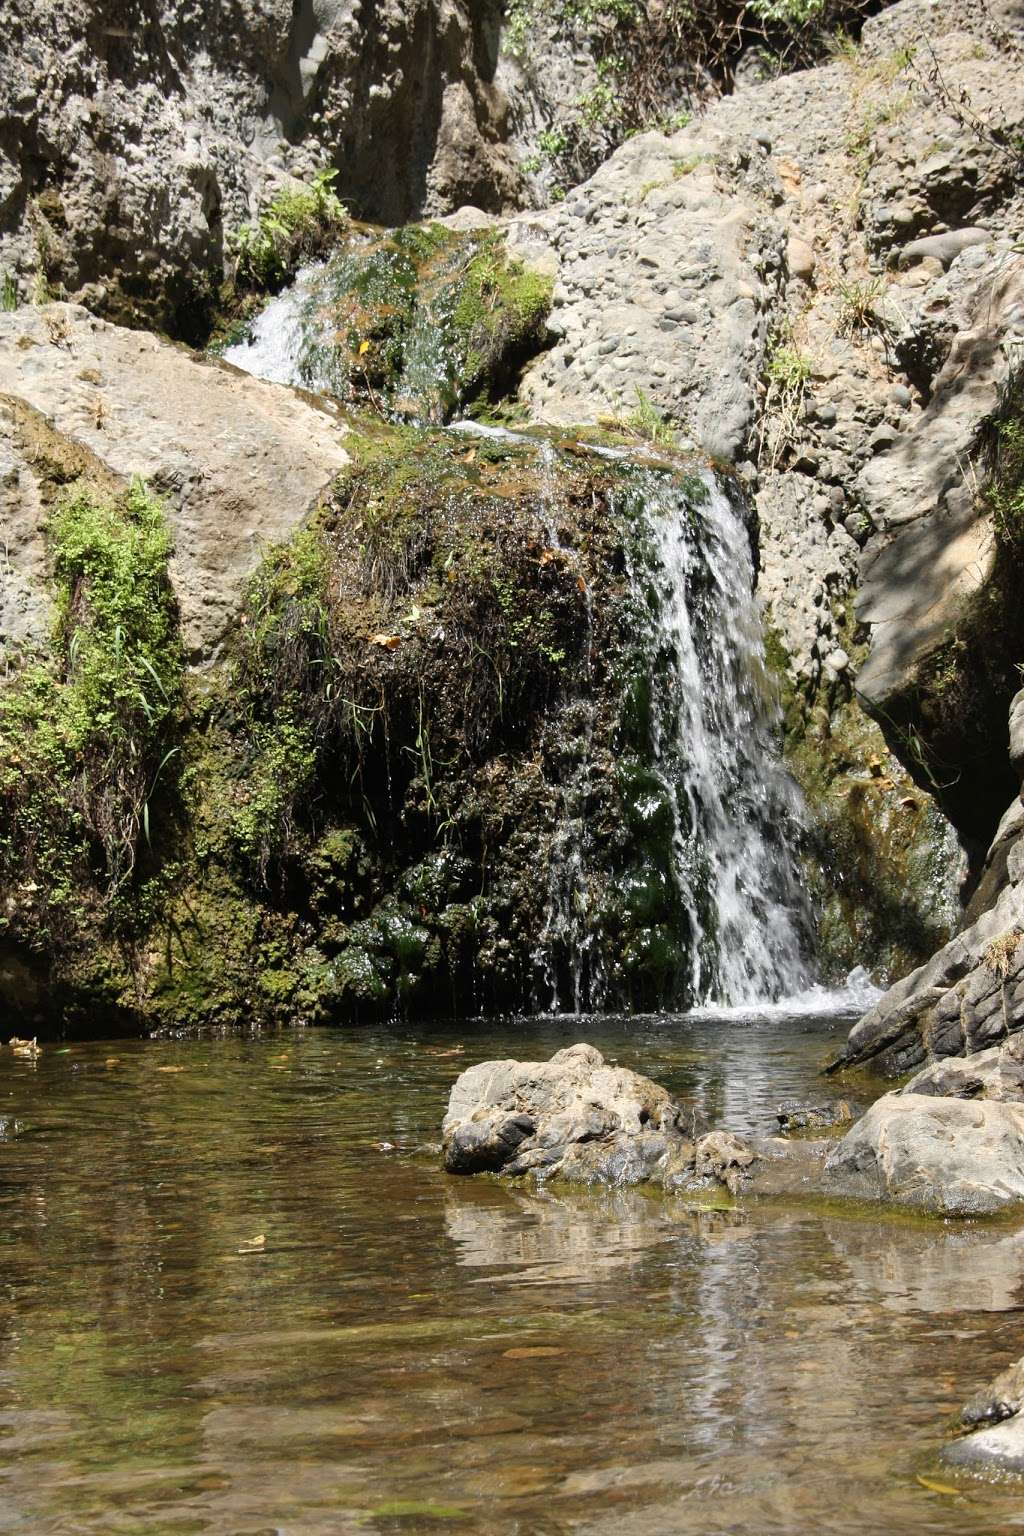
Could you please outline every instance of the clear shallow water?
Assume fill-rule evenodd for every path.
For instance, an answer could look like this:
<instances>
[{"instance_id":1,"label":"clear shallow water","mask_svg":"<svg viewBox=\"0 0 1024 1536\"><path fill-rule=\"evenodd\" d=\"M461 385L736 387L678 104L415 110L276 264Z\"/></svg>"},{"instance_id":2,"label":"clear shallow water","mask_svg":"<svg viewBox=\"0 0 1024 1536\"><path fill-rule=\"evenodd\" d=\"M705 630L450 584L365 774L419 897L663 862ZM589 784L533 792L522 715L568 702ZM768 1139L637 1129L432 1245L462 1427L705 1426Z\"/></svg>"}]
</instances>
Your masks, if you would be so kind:
<instances>
[{"instance_id":1,"label":"clear shallow water","mask_svg":"<svg viewBox=\"0 0 1024 1536\"><path fill-rule=\"evenodd\" d=\"M671 1536L712 1533L997 1532L1024 1529L1022 1490L967 1483L956 1497L923 1488L919 1474L953 1485L934 1463L945 1419L975 1387L1021 1351L1024 1231L883 1219L866 1212L772 1206L706 1212L637 1192L571 1193L448 1178L415 1146L436 1136L450 1082L466 1063L496 1054L539 1055L583 1037L741 1128L769 1129L779 1100L827 1098L815 1068L840 1041L845 1024L809 1016L721 1019L551 1020L464 1027L285 1033L261 1038L49 1047L36 1064L0 1053L0 1531L23 1533L213 1533L232 1536L438 1531Z\"/></svg>"}]
</instances>

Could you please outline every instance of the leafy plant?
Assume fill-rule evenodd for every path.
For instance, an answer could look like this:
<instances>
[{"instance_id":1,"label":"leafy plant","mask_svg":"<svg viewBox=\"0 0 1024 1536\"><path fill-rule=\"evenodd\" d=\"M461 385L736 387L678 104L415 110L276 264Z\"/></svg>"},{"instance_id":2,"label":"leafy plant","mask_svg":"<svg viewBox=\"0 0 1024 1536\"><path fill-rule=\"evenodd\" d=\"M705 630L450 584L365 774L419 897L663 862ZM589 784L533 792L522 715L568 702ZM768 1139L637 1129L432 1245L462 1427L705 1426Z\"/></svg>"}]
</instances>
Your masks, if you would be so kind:
<instances>
[{"instance_id":1,"label":"leafy plant","mask_svg":"<svg viewBox=\"0 0 1024 1536\"><path fill-rule=\"evenodd\" d=\"M347 211L333 189L338 171L324 168L316 172L308 185L297 183L278 192L254 223L243 224L236 232L233 241L236 259L235 272L236 283L270 291L280 286L304 257L309 257L349 221Z\"/></svg>"}]
</instances>

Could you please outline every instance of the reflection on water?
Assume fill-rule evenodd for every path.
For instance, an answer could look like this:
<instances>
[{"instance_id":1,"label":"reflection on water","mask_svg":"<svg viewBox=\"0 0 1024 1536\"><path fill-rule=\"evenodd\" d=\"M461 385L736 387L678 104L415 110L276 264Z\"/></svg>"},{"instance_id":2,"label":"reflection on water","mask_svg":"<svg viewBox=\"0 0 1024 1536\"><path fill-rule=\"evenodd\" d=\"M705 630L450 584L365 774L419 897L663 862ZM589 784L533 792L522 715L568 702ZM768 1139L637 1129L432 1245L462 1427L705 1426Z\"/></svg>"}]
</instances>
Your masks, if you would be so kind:
<instances>
[{"instance_id":1,"label":"reflection on water","mask_svg":"<svg viewBox=\"0 0 1024 1536\"><path fill-rule=\"evenodd\" d=\"M925 1488L949 1412L1020 1349L1018 1308L1024 1295L1024 1231L889 1219L872 1212L756 1206L741 1212L698 1210L638 1190L593 1194L447 1178L418 1146L436 1135L450 1081L465 1064L489 1055L543 1055L581 1035L737 1126L770 1131L778 1100L822 1098L815 1071L843 1027L804 1017L724 1024L713 1020L537 1021L463 1029L290 1033L256 1039L49 1047L37 1064L0 1055L0 1527L4 1533L260 1536L442 1530L666 1536L712 1533L994 1532L1022 1528L1018 1493L969 1483L958 1497Z\"/></svg>"}]
</instances>

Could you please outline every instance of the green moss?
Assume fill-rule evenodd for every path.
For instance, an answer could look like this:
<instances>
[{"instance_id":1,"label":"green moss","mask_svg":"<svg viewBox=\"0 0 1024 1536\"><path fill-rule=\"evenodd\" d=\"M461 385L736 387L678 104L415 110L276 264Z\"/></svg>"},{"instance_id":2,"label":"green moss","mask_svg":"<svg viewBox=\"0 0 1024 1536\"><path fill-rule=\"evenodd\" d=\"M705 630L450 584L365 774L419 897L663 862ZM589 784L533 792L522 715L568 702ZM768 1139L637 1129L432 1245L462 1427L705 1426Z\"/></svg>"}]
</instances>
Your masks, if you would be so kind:
<instances>
[{"instance_id":1,"label":"green moss","mask_svg":"<svg viewBox=\"0 0 1024 1536\"><path fill-rule=\"evenodd\" d=\"M57 610L51 663L32 666L0 692L0 802L4 811L0 841L0 870L15 895L0 922L15 937L25 932L33 947L80 944L97 909L111 932L132 925L137 909L157 899L159 877L150 848L159 834L158 818L173 794L182 694L183 661L176 606L167 575L170 544L161 507L138 481L116 501L80 482L59 498L47 526Z\"/></svg>"},{"instance_id":2,"label":"green moss","mask_svg":"<svg viewBox=\"0 0 1024 1536\"><path fill-rule=\"evenodd\" d=\"M308 386L347 402L366 404L395 420L443 421L471 401L482 403L505 394L524 362L544 345L553 282L508 256L503 235L492 231L458 234L434 223L387 231L351 225L326 268L314 278L305 332L298 359L299 375Z\"/></svg>"},{"instance_id":3,"label":"green moss","mask_svg":"<svg viewBox=\"0 0 1024 1536\"><path fill-rule=\"evenodd\" d=\"M553 279L525 268L522 263L508 257L502 236L488 235L480 239L458 282L458 296L451 319L461 352L459 367L461 392L466 399L483 393L497 394L526 359L542 348L551 304Z\"/></svg>"},{"instance_id":4,"label":"green moss","mask_svg":"<svg viewBox=\"0 0 1024 1536\"><path fill-rule=\"evenodd\" d=\"M807 811L805 841L801 854L816 925L817 957L824 973L838 979L860 964L883 980L900 976L925 960L950 937L955 915L949 893L949 860L955 857L951 836L932 798L918 789L886 745L878 725L865 714L845 683L823 684L810 699L792 684L788 654L776 630L766 631L766 661L779 686L786 764L804 793ZM848 651L854 670L866 652L849 605L836 604L836 641Z\"/></svg>"}]
</instances>

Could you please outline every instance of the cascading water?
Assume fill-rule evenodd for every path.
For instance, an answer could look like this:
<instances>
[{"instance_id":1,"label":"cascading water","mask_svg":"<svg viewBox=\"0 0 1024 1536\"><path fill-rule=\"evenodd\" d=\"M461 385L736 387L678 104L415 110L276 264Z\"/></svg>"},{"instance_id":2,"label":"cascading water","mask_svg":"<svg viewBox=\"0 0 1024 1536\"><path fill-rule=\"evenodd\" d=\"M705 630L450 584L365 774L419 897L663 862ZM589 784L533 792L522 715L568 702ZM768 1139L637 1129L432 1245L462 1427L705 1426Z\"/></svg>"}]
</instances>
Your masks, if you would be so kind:
<instances>
[{"instance_id":1,"label":"cascading water","mask_svg":"<svg viewBox=\"0 0 1024 1536\"><path fill-rule=\"evenodd\" d=\"M288 288L267 303L240 341L224 350L223 359L264 380L292 385L347 401L355 399L393 418L436 424L448 419L457 401L460 370L465 361L455 320L468 251L459 245L433 252L427 282L416 263L423 255L405 241L401 229L386 240L354 236L349 247L300 270Z\"/></svg>"},{"instance_id":2,"label":"cascading water","mask_svg":"<svg viewBox=\"0 0 1024 1536\"><path fill-rule=\"evenodd\" d=\"M627 541L636 623L634 664L644 705L641 785L633 807L635 820L655 825L667 808L671 846L667 865L684 934L672 987L677 1004L734 1006L796 994L810 983L806 960L809 926L793 856L800 823L800 796L778 760L765 672L749 535L737 510L710 470L685 478L632 466L615 510L632 532ZM592 857L588 810L592 778L585 754L570 765L562 787L563 814L552 844L547 917L541 940L540 961L553 1008L600 1009L605 1000L605 975L594 923L608 878ZM646 872L622 877L624 890L650 880ZM579 700L584 711L588 690L583 679Z\"/></svg>"},{"instance_id":3,"label":"cascading water","mask_svg":"<svg viewBox=\"0 0 1024 1536\"><path fill-rule=\"evenodd\" d=\"M655 769L670 791L674 814L675 877L691 928L689 992L694 1001L734 1005L796 993L810 982L805 961L806 917L793 855L800 815L799 793L779 762L766 683L761 627L754 597L754 571L749 535L742 518L714 475L705 469L695 485L681 487L668 477L646 473L636 494L643 533L632 579L649 594L652 699L650 716Z\"/></svg>"}]
</instances>

